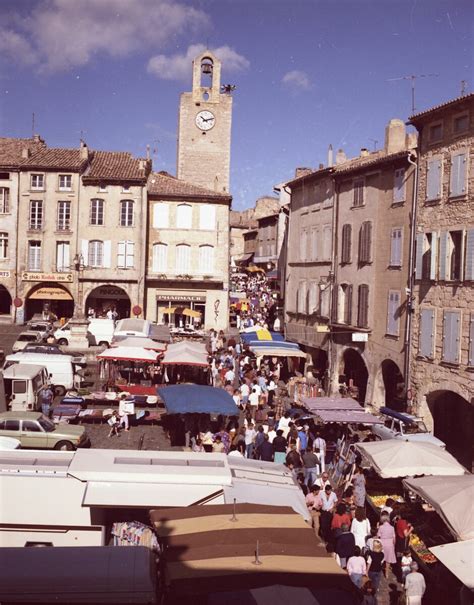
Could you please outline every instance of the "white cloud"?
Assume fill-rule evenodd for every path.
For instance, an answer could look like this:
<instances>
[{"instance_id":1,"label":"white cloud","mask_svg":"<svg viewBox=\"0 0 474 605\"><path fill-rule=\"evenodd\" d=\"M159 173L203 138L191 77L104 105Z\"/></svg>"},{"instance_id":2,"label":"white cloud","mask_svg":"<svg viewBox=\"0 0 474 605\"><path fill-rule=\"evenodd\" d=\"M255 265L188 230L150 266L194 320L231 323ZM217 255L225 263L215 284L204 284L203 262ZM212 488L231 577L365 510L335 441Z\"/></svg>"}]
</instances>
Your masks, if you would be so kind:
<instances>
[{"instance_id":1,"label":"white cloud","mask_svg":"<svg viewBox=\"0 0 474 605\"><path fill-rule=\"evenodd\" d=\"M207 48L202 44L195 44L189 46L185 53L168 56L163 54L157 55L150 59L147 66L147 71L159 78L169 80L184 80L190 75L191 71L192 60ZM223 63L226 72L242 71L248 68L250 64L247 59L228 46L222 46L211 50Z\"/></svg>"},{"instance_id":2,"label":"white cloud","mask_svg":"<svg viewBox=\"0 0 474 605\"><path fill-rule=\"evenodd\" d=\"M168 42L184 32L195 33L208 26L209 20L204 12L181 3L177 0L51 0L39 2L27 18L17 22L15 30L0 28L0 51L25 64L35 62L45 71L59 71L86 64L98 54L102 53L113 57L124 56L148 48L162 48Z\"/></svg>"},{"instance_id":3,"label":"white cloud","mask_svg":"<svg viewBox=\"0 0 474 605\"><path fill-rule=\"evenodd\" d=\"M298 70L293 70L288 72L284 75L282 79L282 83L289 88L305 91L311 89L311 84L310 80L308 76L305 72Z\"/></svg>"}]
</instances>

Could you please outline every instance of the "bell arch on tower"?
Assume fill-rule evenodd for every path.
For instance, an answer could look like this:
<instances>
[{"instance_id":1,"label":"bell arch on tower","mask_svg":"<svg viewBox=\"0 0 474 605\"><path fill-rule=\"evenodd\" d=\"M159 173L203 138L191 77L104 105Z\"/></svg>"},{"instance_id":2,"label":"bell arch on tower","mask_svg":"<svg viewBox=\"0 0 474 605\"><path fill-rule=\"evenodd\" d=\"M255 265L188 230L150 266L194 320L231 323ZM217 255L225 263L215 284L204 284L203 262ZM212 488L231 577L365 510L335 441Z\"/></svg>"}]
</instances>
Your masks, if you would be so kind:
<instances>
[{"instance_id":1,"label":"bell arch on tower","mask_svg":"<svg viewBox=\"0 0 474 605\"><path fill-rule=\"evenodd\" d=\"M210 51L206 50L195 58L193 62L193 101L203 103L218 103L220 99L221 63L217 57Z\"/></svg>"}]
</instances>

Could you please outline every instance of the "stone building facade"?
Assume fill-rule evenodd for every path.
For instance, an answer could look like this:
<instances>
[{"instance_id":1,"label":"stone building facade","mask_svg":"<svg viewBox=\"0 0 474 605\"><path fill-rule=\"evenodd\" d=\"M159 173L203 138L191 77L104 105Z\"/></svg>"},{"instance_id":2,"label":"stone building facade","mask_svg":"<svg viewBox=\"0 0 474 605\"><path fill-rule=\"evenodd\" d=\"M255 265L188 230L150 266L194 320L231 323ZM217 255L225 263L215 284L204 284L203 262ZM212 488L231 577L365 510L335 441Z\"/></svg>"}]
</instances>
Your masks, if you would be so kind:
<instances>
[{"instance_id":1,"label":"stone building facade","mask_svg":"<svg viewBox=\"0 0 474 605\"><path fill-rule=\"evenodd\" d=\"M146 268L146 318L159 323L167 322L174 323L178 327L182 324L191 323L218 330L227 328L229 312L228 300L229 294L229 218L230 196L210 190L204 189L177 179L166 173L151 173L148 186L148 223L147 236L148 246ZM192 312L186 316L186 309Z\"/></svg>"},{"instance_id":2,"label":"stone building facade","mask_svg":"<svg viewBox=\"0 0 474 605\"><path fill-rule=\"evenodd\" d=\"M0 138L0 321L13 322L16 316L16 309L13 302L18 297L16 273L17 269L17 255L19 250L17 238L18 222L18 208L20 197L19 191L20 183L20 165L25 158L36 149L40 148L45 144L39 137L28 139ZM20 255L24 251L20 249Z\"/></svg>"},{"instance_id":3,"label":"stone building facade","mask_svg":"<svg viewBox=\"0 0 474 605\"><path fill-rule=\"evenodd\" d=\"M414 410L423 415L427 424L457 458L470 468L473 460L474 406L473 372L474 366L474 93L445 103L411 117L410 121L419 131L419 162L418 199L416 219L416 251L413 296L414 306L412 339L411 376Z\"/></svg>"}]
</instances>

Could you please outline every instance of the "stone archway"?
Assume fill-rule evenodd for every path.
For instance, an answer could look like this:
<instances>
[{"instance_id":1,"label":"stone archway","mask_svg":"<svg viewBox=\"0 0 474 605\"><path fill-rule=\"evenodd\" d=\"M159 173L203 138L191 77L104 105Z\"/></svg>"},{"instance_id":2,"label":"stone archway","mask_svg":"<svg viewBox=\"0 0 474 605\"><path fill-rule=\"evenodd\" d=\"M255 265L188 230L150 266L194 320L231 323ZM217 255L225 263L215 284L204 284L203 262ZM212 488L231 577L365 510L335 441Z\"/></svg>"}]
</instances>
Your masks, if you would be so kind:
<instances>
[{"instance_id":1,"label":"stone archway","mask_svg":"<svg viewBox=\"0 0 474 605\"><path fill-rule=\"evenodd\" d=\"M364 406L366 396L369 373L364 360L360 352L352 348L346 348L342 357L342 373L344 376L347 387L352 385L357 388L358 392L357 400Z\"/></svg>"},{"instance_id":2,"label":"stone archway","mask_svg":"<svg viewBox=\"0 0 474 605\"><path fill-rule=\"evenodd\" d=\"M31 319L34 315L51 316L56 317L61 320L66 320L72 316L74 311L74 300L72 295L68 289L61 283L48 282L35 285L28 293L25 298L25 320Z\"/></svg>"},{"instance_id":3,"label":"stone archway","mask_svg":"<svg viewBox=\"0 0 474 605\"><path fill-rule=\"evenodd\" d=\"M11 315L12 298L9 292L6 287L0 284L0 315Z\"/></svg>"},{"instance_id":4,"label":"stone archway","mask_svg":"<svg viewBox=\"0 0 474 605\"><path fill-rule=\"evenodd\" d=\"M131 317L131 301L129 295L123 288L110 284L103 284L91 290L85 300L85 306L84 311L87 317L90 310L94 311L96 317L105 317L109 309L116 309L119 319L127 318Z\"/></svg>"},{"instance_id":5,"label":"stone archway","mask_svg":"<svg viewBox=\"0 0 474 605\"><path fill-rule=\"evenodd\" d=\"M404 411L406 407L406 397L404 379L400 369L394 361L390 359L385 359L381 365L381 371L385 394L385 406L386 406L397 411Z\"/></svg>"},{"instance_id":6,"label":"stone archway","mask_svg":"<svg viewBox=\"0 0 474 605\"><path fill-rule=\"evenodd\" d=\"M462 464L471 471L474 460L474 406L463 397L455 392L447 390L442 390L429 393L426 397L427 404L433 419L434 435L446 443L446 449Z\"/></svg>"}]
</instances>

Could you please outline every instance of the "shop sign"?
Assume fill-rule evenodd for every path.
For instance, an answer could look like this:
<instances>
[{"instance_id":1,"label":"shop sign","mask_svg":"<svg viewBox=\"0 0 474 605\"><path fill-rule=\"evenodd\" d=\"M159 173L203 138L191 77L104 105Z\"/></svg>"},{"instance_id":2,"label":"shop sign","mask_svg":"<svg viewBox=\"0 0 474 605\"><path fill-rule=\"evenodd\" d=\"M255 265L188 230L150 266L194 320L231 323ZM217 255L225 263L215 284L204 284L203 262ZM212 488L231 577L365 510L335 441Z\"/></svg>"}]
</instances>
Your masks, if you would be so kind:
<instances>
[{"instance_id":1,"label":"shop sign","mask_svg":"<svg viewBox=\"0 0 474 605\"><path fill-rule=\"evenodd\" d=\"M316 325L316 332L319 333L329 333L329 326L324 324L322 325Z\"/></svg>"},{"instance_id":2,"label":"shop sign","mask_svg":"<svg viewBox=\"0 0 474 605\"><path fill-rule=\"evenodd\" d=\"M11 272L9 271L0 271L0 278L9 278L11 276Z\"/></svg>"},{"instance_id":3,"label":"shop sign","mask_svg":"<svg viewBox=\"0 0 474 605\"><path fill-rule=\"evenodd\" d=\"M158 302L159 301L174 302L206 302L206 296L184 295L180 295L176 294L170 295L163 295L157 294L156 298Z\"/></svg>"},{"instance_id":4,"label":"shop sign","mask_svg":"<svg viewBox=\"0 0 474 605\"><path fill-rule=\"evenodd\" d=\"M63 283L73 283L73 273L46 273L26 272L22 272L22 281L43 281Z\"/></svg>"},{"instance_id":5,"label":"shop sign","mask_svg":"<svg viewBox=\"0 0 474 605\"><path fill-rule=\"evenodd\" d=\"M352 342L368 342L368 334L366 333L352 333Z\"/></svg>"},{"instance_id":6,"label":"shop sign","mask_svg":"<svg viewBox=\"0 0 474 605\"><path fill-rule=\"evenodd\" d=\"M92 297L99 298L106 298L129 299L128 295L120 288L112 286L103 286L95 289L91 294Z\"/></svg>"}]
</instances>

